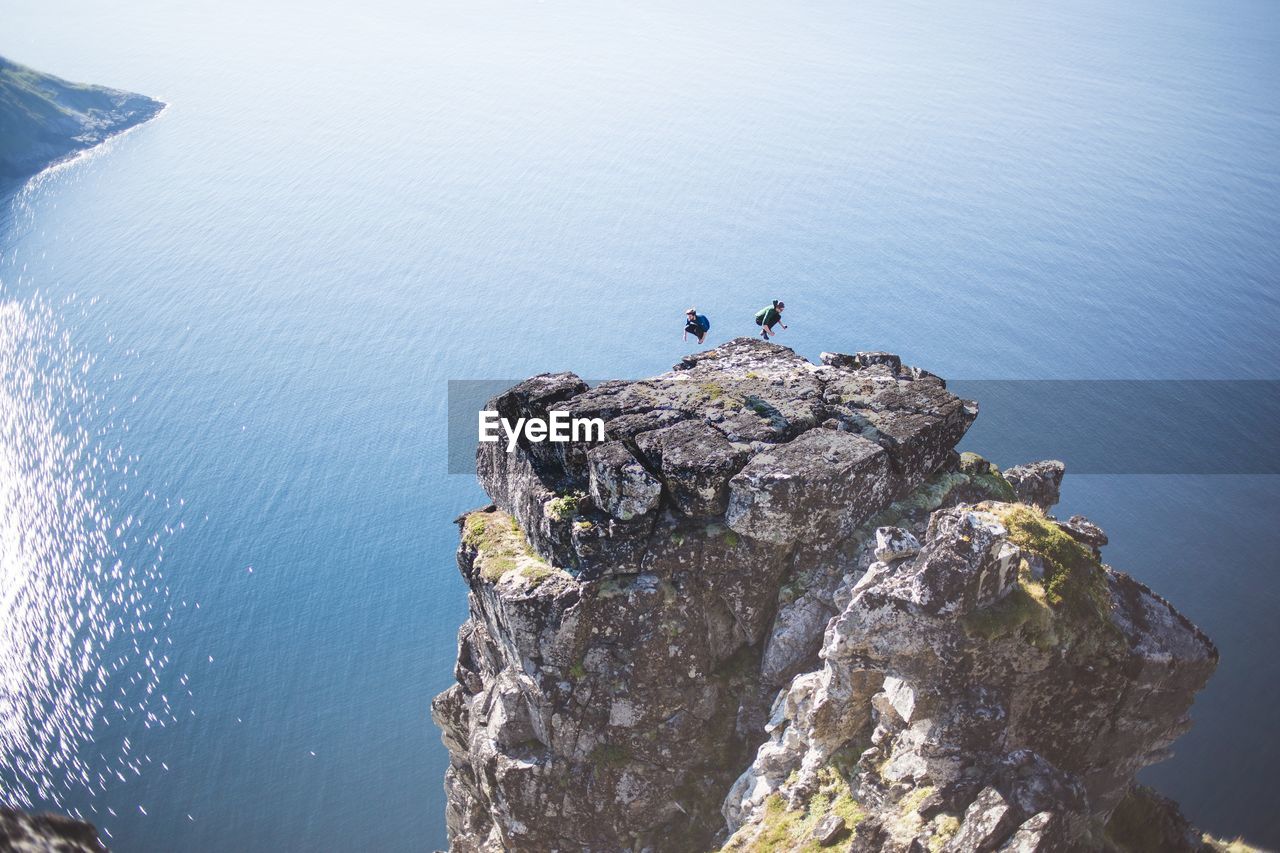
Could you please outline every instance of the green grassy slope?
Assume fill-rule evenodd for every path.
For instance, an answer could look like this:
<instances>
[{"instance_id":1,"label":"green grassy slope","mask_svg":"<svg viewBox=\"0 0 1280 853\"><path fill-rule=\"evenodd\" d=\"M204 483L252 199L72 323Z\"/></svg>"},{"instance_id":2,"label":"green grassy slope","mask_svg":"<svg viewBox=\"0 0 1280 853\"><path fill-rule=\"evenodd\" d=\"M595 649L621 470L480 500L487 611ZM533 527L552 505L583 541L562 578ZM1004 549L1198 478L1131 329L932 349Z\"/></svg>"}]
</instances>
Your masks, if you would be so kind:
<instances>
[{"instance_id":1,"label":"green grassy slope","mask_svg":"<svg viewBox=\"0 0 1280 853\"><path fill-rule=\"evenodd\" d=\"M165 105L148 97L103 87L72 83L9 61L0 56L0 180L23 178L78 152L98 144L112 135L151 118Z\"/></svg>"}]
</instances>

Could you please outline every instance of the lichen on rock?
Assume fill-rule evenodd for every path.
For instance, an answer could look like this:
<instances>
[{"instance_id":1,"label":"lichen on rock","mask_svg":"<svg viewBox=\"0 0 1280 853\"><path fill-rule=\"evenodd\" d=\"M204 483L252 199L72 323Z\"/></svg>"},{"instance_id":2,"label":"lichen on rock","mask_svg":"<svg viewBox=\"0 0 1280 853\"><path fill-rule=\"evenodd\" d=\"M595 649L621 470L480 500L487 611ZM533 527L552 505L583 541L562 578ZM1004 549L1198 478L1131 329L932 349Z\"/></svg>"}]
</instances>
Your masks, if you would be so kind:
<instances>
[{"instance_id":1,"label":"lichen on rock","mask_svg":"<svg viewBox=\"0 0 1280 853\"><path fill-rule=\"evenodd\" d=\"M939 841L941 814L956 824L942 850L1096 849L1107 819L1128 791L1136 771L1156 759L1185 728L1191 700L1215 668L1218 652L1203 634L1142 584L1094 560L1091 553L1052 524L1039 508L990 501L935 510L919 555L891 564L873 563L856 584L846 609L827 626L820 670L797 676L775 706L769 738L726 799L725 816L731 828L767 819L760 805L771 795L803 800L823 770L855 754L849 773L855 795L867 811L866 845L887 850L929 849ZM1046 563L1041 582L1030 577L1030 559ZM910 799L926 786L932 793L917 803Z\"/></svg>"}]
</instances>

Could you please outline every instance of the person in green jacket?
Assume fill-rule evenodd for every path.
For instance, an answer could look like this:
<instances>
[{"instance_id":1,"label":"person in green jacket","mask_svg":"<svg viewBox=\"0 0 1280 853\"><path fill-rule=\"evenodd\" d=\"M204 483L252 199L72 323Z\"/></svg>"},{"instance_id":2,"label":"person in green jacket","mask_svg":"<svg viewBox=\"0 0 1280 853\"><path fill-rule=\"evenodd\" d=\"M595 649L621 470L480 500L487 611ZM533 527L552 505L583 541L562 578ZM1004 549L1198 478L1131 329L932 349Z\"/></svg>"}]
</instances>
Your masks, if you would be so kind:
<instances>
[{"instance_id":1,"label":"person in green jacket","mask_svg":"<svg viewBox=\"0 0 1280 853\"><path fill-rule=\"evenodd\" d=\"M771 305L760 310L755 316L755 321L761 328L761 336L766 340L776 333L773 327L778 324L785 330L787 326L780 321L785 305L781 300L774 300Z\"/></svg>"}]
</instances>

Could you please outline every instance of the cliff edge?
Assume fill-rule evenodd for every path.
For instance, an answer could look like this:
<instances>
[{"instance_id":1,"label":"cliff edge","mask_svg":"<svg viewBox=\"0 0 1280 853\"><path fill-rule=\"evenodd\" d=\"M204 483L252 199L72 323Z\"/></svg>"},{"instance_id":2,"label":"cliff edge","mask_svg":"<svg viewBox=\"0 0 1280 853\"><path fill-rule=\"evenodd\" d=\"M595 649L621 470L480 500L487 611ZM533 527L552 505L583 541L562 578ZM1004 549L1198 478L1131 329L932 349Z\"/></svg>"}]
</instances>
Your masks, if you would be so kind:
<instances>
[{"instance_id":1,"label":"cliff edge","mask_svg":"<svg viewBox=\"0 0 1280 853\"><path fill-rule=\"evenodd\" d=\"M155 117L166 105L151 98L105 87L72 83L34 70L0 57L0 182L28 177L83 150L96 146L111 136Z\"/></svg>"},{"instance_id":2,"label":"cliff edge","mask_svg":"<svg viewBox=\"0 0 1280 853\"><path fill-rule=\"evenodd\" d=\"M1147 587L1101 562L1105 533L1081 516L1062 522L1049 515L1063 474L1062 463L1044 462L1007 469L953 450L977 415L977 405L949 393L943 380L885 353L824 354L819 366L776 344L740 338L689 358L661 377L588 386L572 373L535 376L494 399L488 407L513 420L557 410L605 421L604 443L480 444L478 477L495 504L462 516L458 563L469 588L470 617L460 630L455 684L435 699L432 711L451 756L446 783L449 838L455 850L688 850L725 849L990 850L1143 849L1159 821L1143 819L1126 842L1107 830L1114 814L1161 813L1167 833L1154 849L1194 849L1200 842L1172 805L1132 786L1136 770L1161 758L1187 724L1191 701L1216 667L1217 652L1207 637Z\"/></svg>"},{"instance_id":3,"label":"cliff edge","mask_svg":"<svg viewBox=\"0 0 1280 853\"><path fill-rule=\"evenodd\" d=\"M95 829L91 824L55 814L31 814L6 807L0 807L0 850L22 853L104 853L107 849L101 842Z\"/></svg>"}]
</instances>

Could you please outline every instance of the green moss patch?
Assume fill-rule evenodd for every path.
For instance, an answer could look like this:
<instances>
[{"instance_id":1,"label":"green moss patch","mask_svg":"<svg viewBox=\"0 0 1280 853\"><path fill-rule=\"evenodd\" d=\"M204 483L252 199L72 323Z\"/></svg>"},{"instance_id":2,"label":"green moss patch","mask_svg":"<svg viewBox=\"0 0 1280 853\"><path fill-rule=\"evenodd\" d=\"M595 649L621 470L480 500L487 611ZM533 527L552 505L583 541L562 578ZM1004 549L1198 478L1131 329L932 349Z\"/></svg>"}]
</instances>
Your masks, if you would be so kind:
<instances>
[{"instance_id":1,"label":"green moss patch","mask_svg":"<svg viewBox=\"0 0 1280 853\"><path fill-rule=\"evenodd\" d=\"M1015 502L1017 498L1012 486L995 466L991 466L990 470L985 473L971 476L971 485L985 493L990 499L1008 502Z\"/></svg>"},{"instance_id":2,"label":"green moss patch","mask_svg":"<svg viewBox=\"0 0 1280 853\"><path fill-rule=\"evenodd\" d=\"M613 744L602 744L597 746L591 751L589 759L594 766L605 768L615 768L624 764L631 758L627 748Z\"/></svg>"},{"instance_id":3,"label":"green moss patch","mask_svg":"<svg viewBox=\"0 0 1280 853\"><path fill-rule=\"evenodd\" d=\"M978 475L988 473L993 467L991 463L979 454L969 451L961 452L958 467L961 472L970 475Z\"/></svg>"},{"instance_id":4,"label":"green moss patch","mask_svg":"<svg viewBox=\"0 0 1280 853\"><path fill-rule=\"evenodd\" d=\"M1106 571L1090 550L1065 533L1038 508L1016 503L995 512L1008 531L1008 539L1027 552L1040 558L1044 567L1042 586L1043 600L1053 611L1057 639L1093 645L1117 641L1122 637L1111 616L1112 601L1106 578ZM1029 592L1036 591L1024 574L1020 585ZM1023 601L1029 616L1036 614Z\"/></svg>"},{"instance_id":5,"label":"green moss patch","mask_svg":"<svg viewBox=\"0 0 1280 853\"><path fill-rule=\"evenodd\" d=\"M966 495L966 500L973 501L984 499L1015 503L1016 497L1012 487L995 466L976 454L964 453L960 471L943 471L935 474L903 498L887 507L867 522L854 535L859 538L872 534L877 526L897 526L903 519L931 512L948 500L957 489L971 488L977 495ZM964 457L972 457L966 465Z\"/></svg>"},{"instance_id":6,"label":"green moss patch","mask_svg":"<svg viewBox=\"0 0 1280 853\"><path fill-rule=\"evenodd\" d=\"M1055 607L1065 607L1082 615L1098 615L1108 619L1110 601L1103 568L1090 551L1048 519L1042 511L1029 505L1017 504L996 514L1009 532L1008 537L1013 543L1038 555L1045 563L1044 580L1048 603Z\"/></svg>"},{"instance_id":7,"label":"green moss patch","mask_svg":"<svg viewBox=\"0 0 1280 853\"><path fill-rule=\"evenodd\" d=\"M714 402L724 397L727 393L723 385L718 382L712 381L701 382L700 388L701 392L708 402Z\"/></svg>"},{"instance_id":8,"label":"green moss patch","mask_svg":"<svg viewBox=\"0 0 1280 853\"><path fill-rule=\"evenodd\" d=\"M1029 572L1023 569L1018 585L999 602L965 615L961 624L970 635L990 640L1013 635L1020 631L1027 641L1040 648L1050 648L1056 641L1053 612L1046 601L1046 594L1043 586L1029 577Z\"/></svg>"},{"instance_id":9,"label":"green moss patch","mask_svg":"<svg viewBox=\"0 0 1280 853\"><path fill-rule=\"evenodd\" d=\"M930 853L939 853L959 830L961 823L958 817L951 815L939 815L934 821L934 833L929 842Z\"/></svg>"},{"instance_id":10,"label":"green moss patch","mask_svg":"<svg viewBox=\"0 0 1280 853\"><path fill-rule=\"evenodd\" d=\"M899 803L899 807L901 814L905 816L915 813L926 798L935 790L933 786L923 786L913 790L909 793L905 795Z\"/></svg>"},{"instance_id":11,"label":"green moss patch","mask_svg":"<svg viewBox=\"0 0 1280 853\"><path fill-rule=\"evenodd\" d=\"M491 583L497 583L510 573L516 572L532 587L536 587L555 573L567 574L545 562L531 547L515 519L506 513L497 510L489 512L474 512L465 517L462 527L462 542L476 551L474 564L481 578Z\"/></svg>"},{"instance_id":12,"label":"green moss patch","mask_svg":"<svg viewBox=\"0 0 1280 853\"><path fill-rule=\"evenodd\" d=\"M774 853L778 851L799 851L813 853L826 849L840 849L847 843L848 835L865 816L865 812L853 797L848 783L836 769L829 767L819 772L819 788L802 808L789 809L784 798L778 792L771 795L764 801L762 819L741 828L721 850L739 853ZM819 822L829 814L836 814L844 820L846 832L828 848L824 848L811 837Z\"/></svg>"},{"instance_id":13,"label":"green moss patch","mask_svg":"<svg viewBox=\"0 0 1280 853\"><path fill-rule=\"evenodd\" d=\"M546 511L549 517L558 522L564 522L570 520L578 513L580 502L585 495L580 492L574 492L555 497L546 503Z\"/></svg>"}]
</instances>

